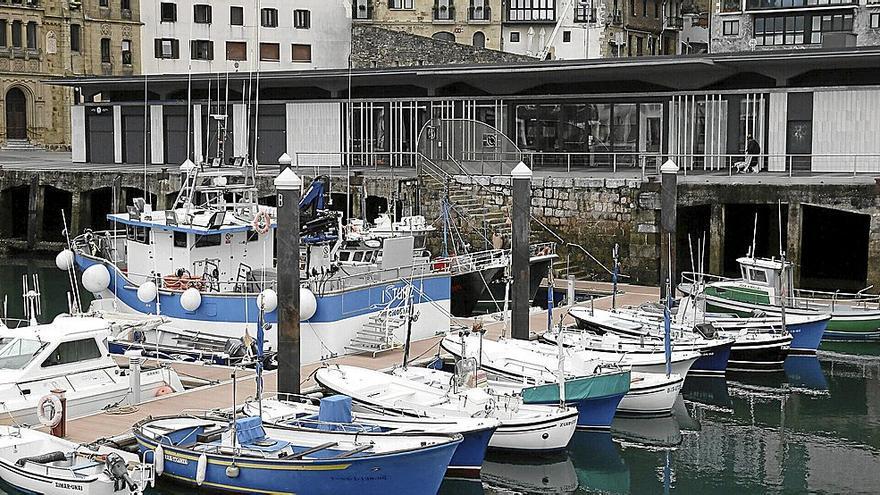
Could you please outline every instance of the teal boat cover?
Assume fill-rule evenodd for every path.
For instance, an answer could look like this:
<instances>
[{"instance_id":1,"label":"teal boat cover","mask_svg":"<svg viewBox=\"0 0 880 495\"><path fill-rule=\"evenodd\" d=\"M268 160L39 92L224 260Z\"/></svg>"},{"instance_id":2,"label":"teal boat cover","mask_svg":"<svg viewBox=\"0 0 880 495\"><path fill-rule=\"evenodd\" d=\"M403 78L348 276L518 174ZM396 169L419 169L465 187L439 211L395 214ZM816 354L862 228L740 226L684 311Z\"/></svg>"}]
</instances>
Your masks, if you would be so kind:
<instances>
[{"instance_id":1,"label":"teal boat cover","mask_svg":"<svg viewBox=\"0 0 880 495\"><path fill-rule=\"evenodd\" d=\"M604 373L596 376L580 377L566 380L565 384L566 402L575 402L587 399L591 399L626 394L629 390L631 381L630 370L613 373ZM550 383L522 389L522 396L525 403L538 404L559 402L559 385L555 383Z\"/></svg>"}]
</instances>

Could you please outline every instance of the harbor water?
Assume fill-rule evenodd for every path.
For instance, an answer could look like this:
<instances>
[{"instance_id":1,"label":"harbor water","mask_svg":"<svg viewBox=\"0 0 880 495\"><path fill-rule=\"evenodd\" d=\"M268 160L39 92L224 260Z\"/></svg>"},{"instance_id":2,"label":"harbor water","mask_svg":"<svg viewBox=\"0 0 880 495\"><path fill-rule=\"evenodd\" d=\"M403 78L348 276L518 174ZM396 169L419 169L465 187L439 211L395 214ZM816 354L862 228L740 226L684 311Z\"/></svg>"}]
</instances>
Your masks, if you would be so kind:
<instances>
[{"instance_id":1,"label":"harbor water","mask_svg":"<svg viewBox=\"0 0 880 495\"><path fill-rule=\"evenodd\" d=\"M446 480L441 489L442 494L611 493L619 494L684 493L742 494L747 493L880 493L880 347L878 343L823 345L818 357L788 357L783 371L768 373L735 373L723 378L688 377L672 416L657 418L616 417L611 432L578 432L566 453L540 457L491 454L484 463L481 481ZM0 262L0 296L6 296L9 317L22 317L21 276L27 273L39 273L43 296L43 322L67 309L67 278L50 260L7 260ZM196 492L162 483L150 492L156 495L179 495ZM2 485L1 493L19 493Z\"/></svg>"}]
</instances>

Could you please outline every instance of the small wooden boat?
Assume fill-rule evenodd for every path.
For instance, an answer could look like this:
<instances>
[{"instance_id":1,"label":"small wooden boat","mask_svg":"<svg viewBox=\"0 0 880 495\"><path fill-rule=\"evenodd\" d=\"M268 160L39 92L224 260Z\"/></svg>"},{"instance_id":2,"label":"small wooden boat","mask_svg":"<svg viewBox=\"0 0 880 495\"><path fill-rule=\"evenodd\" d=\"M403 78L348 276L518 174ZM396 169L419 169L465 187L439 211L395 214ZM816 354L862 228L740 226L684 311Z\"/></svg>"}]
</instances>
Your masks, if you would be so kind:
<instances>
[{"instance_id":1,"label":"small wooden boat","mask_svg":"<svg viewBox=\"0 0 880 495\"><path fill-rule=\"evenodd\" d=\"M205 416L174 416L159 418L148 418L134 425L133 430L140 449L147 459L155 459L156 474L184 484L197 486L212 492L334 495L342 493L356 493L360 495L386 495L394 493L436 494L450 460L462 439L461 435L351 435L343 432L282 428L264 426L260 417L247 417L230 420Z\"/></svg>"},{"instance_id":2,"label":"small wooden boat","mask_svg":"<svg viewBox=\"0 0 880 495\"><path fill-rule=\"evenodd\" d=\"M244 405L243 412L250 415L262 415L264 422L276 426L337 431L357 435L364 433L406 435L439 434L461 434L464 440L456 449L446 473L446 477L478 478L489 442L500 422L490 418L446 418L414 417L354 410L349 397L336 395L323 398L316 405L309 397L287 396L263 399L261 404L249 402Z\"/></svg>"},{"instance_id":3,"label":"small wooden boat","mask_svg":"<svg viewBox=\"0 0 880 495\"><path fill-rule=\"evenodd\" d=\"M105 447L95 450L39 431L11 426L0 426L0 478L10 485L23 492L47 495L59 495L75 493L87 495L139 495L153 480L153 466L140 462L137 456Z\"/></svg>"}]
</instances>

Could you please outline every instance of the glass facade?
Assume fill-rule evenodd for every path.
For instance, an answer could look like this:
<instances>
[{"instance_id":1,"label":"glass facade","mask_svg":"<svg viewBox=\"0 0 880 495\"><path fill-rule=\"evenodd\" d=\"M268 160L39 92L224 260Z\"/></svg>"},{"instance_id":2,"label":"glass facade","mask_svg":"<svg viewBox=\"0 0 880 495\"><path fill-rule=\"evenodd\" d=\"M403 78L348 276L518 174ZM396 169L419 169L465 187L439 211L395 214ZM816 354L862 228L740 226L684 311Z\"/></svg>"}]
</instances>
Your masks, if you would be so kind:
<instances>
[{"instance_id":1,"label":"glass facade","mask_svg":"<svg viewBox=\"0 0 880 495\"><path fill-rule=\"evenodd\" d=\"M853 12L824 11L812 13L783 14L755 16L754 27L754 36L759 46L784 45L817 44L822 43L822 34L829 32L851 32L853 28Z\"/></svg>"},{"instance_id":2,"label":"glass facade","mask_svg":"<svg viewBox=\"0 0 880 495\"><path fill-rule=\"evenodd\" d=\"M858 0L746 0L746 5L748 10L777 9L798 8L818 6L841 5L858 5Z\"/></svg>"}]
</instances>

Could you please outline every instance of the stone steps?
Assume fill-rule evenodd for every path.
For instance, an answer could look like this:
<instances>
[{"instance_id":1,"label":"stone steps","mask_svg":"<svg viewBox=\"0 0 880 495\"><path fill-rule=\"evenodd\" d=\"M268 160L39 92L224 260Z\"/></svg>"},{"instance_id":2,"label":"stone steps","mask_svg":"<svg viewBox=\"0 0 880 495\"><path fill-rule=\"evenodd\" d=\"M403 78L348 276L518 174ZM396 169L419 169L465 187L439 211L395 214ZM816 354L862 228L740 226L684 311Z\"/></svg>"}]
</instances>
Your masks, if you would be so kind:
<instances>
[{"instance_id":1,"label":"stone steps","mask_svg":"<svg viewBox=\"0 0 880 495\"><path fill-rule=\"evenodd\" d=\"M33 151L42 150L42 147L34 144L25 139L8 139L1 148L4 150L10 150Z\"/></svg>"}]
</instances>

